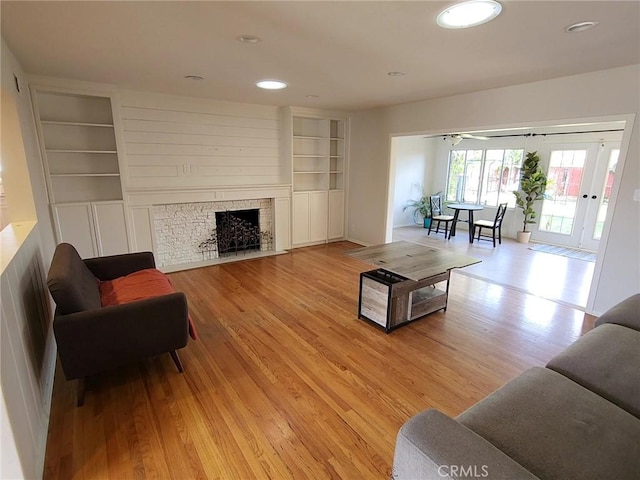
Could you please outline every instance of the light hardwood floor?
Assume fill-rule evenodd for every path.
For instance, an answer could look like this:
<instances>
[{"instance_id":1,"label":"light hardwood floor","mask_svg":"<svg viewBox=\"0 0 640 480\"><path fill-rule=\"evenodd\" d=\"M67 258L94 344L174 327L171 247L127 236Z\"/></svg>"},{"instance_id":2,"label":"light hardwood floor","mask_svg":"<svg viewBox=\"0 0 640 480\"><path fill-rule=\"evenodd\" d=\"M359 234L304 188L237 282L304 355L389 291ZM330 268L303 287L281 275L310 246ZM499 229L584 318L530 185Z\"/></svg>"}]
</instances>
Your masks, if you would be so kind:
<instances>
[{"instance_id":1,"label":"light hardwood floor","mask_svg":"<svg viewBox=\"0 0 640 480\"><path fill-rule=\"evenodd\" d=\"M168 354L91 378L83 407L74 407L75 382L66 382L59 371L55 381L44 477L48 479L158 478L191 479L389 479L396 435L404 420L431 406L455 416L530 366L543 364L593 326L581 311L512 289L456 273L452 275L448 310L416 321L389 334L357 318L359 273L373 268L343 254L358 245L340 241L329 245L297 249L292 253L170 274L175 287L185 292L201 338L180 351L186 372L178 374Z\"/></svg>"},{"instance_id":2,"label":"light hardwood floor","mask_svg":"<svg viewBox=\"0 0 640 480\"><path fill-rule=\"evenodd\" d=\"M531 244L521 244L510 238L503 238L502 244L494 248L491 241L483 240L469 244L467 230L459 230L457 235L450 240L445 240L443 233L427 235L427 230L420 226L410 226L393 229L393 241L403 240L410 241L438 248L450 249L456 252L481 259L483 262L458 271L462 274L528 293L585 311L595 265L593 262L530 250Z\"/></svg>"}]
</instances>

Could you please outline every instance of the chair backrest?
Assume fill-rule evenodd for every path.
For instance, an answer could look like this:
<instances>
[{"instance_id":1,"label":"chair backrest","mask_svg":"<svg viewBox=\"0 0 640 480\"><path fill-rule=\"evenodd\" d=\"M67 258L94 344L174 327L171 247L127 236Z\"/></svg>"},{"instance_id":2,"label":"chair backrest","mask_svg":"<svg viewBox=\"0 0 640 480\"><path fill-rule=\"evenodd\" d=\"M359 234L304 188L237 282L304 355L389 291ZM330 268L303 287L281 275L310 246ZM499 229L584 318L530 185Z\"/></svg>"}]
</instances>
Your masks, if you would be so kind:
<instances>
[{"instance_id":1,"label":"chair backrest","mask_svg":"<svg viewBox=\"0 0 640 480\"><path fill-rule=\"evenodd\" d=\"M501 224L505 215L507 208L508 203L503 203L499 205L496 215L494 223L496 227L499 227Z\"/></svg>"},{"instance_id":2,"label":"chair backrest","mask_svg":"<svg viewBox=\"0 0 640 480\"><path fill-rule=\"evenodd\" d=\"M66 315L81 311L100 308L101 304L98 278L94 276L81 259L77 251L71 244L61 243L56 247L47 278L47 284L50 292L56 304L59 314Z\"/></svg>"},{"instance_id":3,"label":"chair backrest","mask_svg":"<svg viewBox=\"0 0 640 480\"><path fill-rule=\"evenodd\" d=\"M431 197L430 195L430 200L431 212L432 216L440 215L442 212L442 203L440 195L432 195Z\"/></svg>"}]
</instances>

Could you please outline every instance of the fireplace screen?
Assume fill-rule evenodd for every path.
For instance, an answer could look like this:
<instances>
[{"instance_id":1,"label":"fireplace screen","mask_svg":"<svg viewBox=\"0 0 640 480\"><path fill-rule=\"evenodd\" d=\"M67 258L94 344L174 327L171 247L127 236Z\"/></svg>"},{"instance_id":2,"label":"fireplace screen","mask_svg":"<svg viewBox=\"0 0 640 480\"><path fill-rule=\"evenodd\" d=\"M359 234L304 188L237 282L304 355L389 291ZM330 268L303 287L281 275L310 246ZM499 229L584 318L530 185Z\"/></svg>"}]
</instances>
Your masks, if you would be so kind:
<instances>
[{"instance_id":1,"label":"fireplace screen","mask_svg":"<svg viewBox=\"0 0 640 480\"><path fill-rule=\"evenodd\" d=\"M251 209L249 210L244 210L217 212L215 214L216 219L217 249L220 256L233 253L257 250L260 250L261 239L259 221L259 209Z\"/></svg>"}]
</instances>

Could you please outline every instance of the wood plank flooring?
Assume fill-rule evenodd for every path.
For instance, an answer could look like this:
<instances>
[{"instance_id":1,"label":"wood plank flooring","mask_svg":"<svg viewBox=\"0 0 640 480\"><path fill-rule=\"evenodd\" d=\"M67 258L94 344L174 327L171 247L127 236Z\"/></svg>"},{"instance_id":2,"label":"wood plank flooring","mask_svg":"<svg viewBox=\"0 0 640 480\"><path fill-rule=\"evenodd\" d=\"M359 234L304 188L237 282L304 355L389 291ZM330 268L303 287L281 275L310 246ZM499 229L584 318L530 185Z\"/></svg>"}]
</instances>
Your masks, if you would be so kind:
<instances>
[{"instance_id":1,"label":"wood plank flooring","mask_svg":"<svg viewBox=\"0 0 640 480\"><path fill-rule=\"evenodd\" d=\"M175 273L170 276L177 289L185 292L201 338L179 351L186 371L179 375L168 354L90 378L83 408L74 407L75 382L67 382L58 371L55 383L44 475L45 479L171 479L389 479L398 428L412 415L431 406L455 416L530 366L542 365L592 326L593 319L572 308L456 273L452 275L448 311L435 313L386 335L382 330L357 318L359 273L372 267L343 254L359 245L341 242L328 245L298 249L288 254Z\"/></svg>"},{"instance_id":2,"label":"wood plank flooring","mask_svg":"<svg viewBox=\"0 0 640 480\"><path fill-rule=\"evenodd\" d=\"M595 264L592 262L531 250L532 244L521 244L510 238L503 238L502 244L493 247L492 242L483 240L469 244L467 232L463 231L449 240L443 238L443 234L432 234L428 236L422 226L397 227L393 232L393 241L405 240L436 248L441 248L481 259L480 263L461 270L465 275L532 294L585 311L594 271Z\"/></svg>"}]
</instances>

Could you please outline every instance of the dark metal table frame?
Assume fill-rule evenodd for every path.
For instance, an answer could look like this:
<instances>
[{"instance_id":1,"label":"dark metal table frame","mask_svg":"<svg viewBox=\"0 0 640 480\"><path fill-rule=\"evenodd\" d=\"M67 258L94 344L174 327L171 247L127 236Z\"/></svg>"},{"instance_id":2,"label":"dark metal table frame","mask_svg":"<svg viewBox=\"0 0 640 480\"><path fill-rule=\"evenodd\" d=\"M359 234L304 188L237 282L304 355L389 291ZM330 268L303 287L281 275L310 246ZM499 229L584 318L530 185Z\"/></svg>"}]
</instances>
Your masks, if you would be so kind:
<instances>
[{"instance_id":1,"label":"dark metal table frame","mask_svg":"<svg viewBox=\"0 0 640 480\"><path fill-rule=\"evenodd\" d=\"M469 234L469 242L473 244L473 239L474 211L479 211L483 210L483 206L475 204L450 204L445 207L455 210L454 216L449 234L449 239L456 235L456 225L458 221L465 221L463 220L459 220L459 214L461 210L465 210L468 212Z\"/></svg>"}]
</instances>

